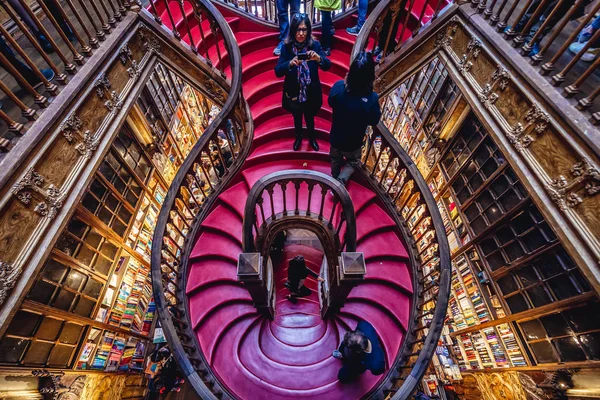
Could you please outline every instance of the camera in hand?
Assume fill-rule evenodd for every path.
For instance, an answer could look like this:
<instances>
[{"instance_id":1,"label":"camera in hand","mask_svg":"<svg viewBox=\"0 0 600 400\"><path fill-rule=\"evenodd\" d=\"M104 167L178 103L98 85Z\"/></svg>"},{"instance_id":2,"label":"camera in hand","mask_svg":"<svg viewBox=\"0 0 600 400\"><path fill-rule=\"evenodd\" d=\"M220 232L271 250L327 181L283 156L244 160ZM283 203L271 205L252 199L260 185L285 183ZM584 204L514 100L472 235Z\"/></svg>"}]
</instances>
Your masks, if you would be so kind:
<instances>
[{"instance_id":1,"label":"camera in hand","mask_svg":"<svg viewBox=\"0 0 600 400\"><path fill-rule=\"evenodd\" d=\"M297 55L298 60L304 61L305 60L309 60L309 57L307 53L301 53Z\"/></svg>"}]
</instances>

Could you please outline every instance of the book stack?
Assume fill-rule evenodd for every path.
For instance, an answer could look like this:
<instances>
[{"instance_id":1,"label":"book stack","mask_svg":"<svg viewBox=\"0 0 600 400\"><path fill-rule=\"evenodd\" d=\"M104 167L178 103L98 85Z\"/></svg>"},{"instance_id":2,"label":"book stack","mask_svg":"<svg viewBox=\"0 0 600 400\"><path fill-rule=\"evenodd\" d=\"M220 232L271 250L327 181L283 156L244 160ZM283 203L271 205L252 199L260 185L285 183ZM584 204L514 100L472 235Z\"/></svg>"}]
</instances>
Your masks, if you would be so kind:
<instances>
[{"instance_id":1,"label":"book stack","mask_svg":"<svg viewBox=\"0 0 600 400\"><path fill-rule=\"evenodd\" d=\"M117 370L119 366L121 358L123 354L126 341L125 337L116 336L113 342L108 358L108 362L105 369L106 372L113 372Z\"/></svg>"},{"instance_id":2,"label":"book stack","mask_svg":"<svg viewBox=\"0 0 600 400\"><path fill-rule=\"evenodd\" d=\"M109 357L115 338L115 334L107 331L104 334L100 342L98 350L97 350L93 361L91 367L93 369L103 369L105 366Z\"/></svg>"},{"instance_id":3,"label":"book stack","mask_svg":"<svg viewBox=\"0 0 600 400\"><path fill-rule=\"evenodd\" d=\"M493 357L497 367L500 368L506 367L510 367L508 360L500 342L499 337L496 330L492 327L481 330L484 335L492 352Z\"/></svg>"},{"instance_id":4,"label":"book stack","mask_svg":"<svg viewBox=\"0 0 600 400\"><path fill-rule=\"evenodd\" d=\"M123 354L120 360L118 369L121 371L126 371L130 368L130 364L134 355L138 340L132 337L127 341L127 342L124 348Z\"/></svg>"},{"instance_id":5,"label":"book stack","mask_svg":"<svg viewBox=\"0 0 600 400\"><path fill-rule=\"evenodd\" d=\"M476 352L473 346L470 336L467 334L463 334L459 336L460 342L466 356L466 360L468 369L482 369Z\"/></svg>"},{"instance_id":6,"label":"book stack","mask_svg":"<svg viewBox=\"0 0 600 400\"><path fill-rule=\"evenodd\" d=\"M153 298L151 298L144 317L141 333L145 335L149 335L151 329L155 314L156 306Z\"/></svg>"},{"instance_id":7,"label":"book stack","mask_svg":"<svg viewBox=\"0 0 600 400\"><path fill-rule=\"evenodd\" d=\"M135 280L135 276L139 267L131 260L123 277L119 291L111 312L108 322L111 325L116 326L120 326L123 317L126 311L128 299L131 293Z\"/></svg>"},{"instance_id":8,"label":"book stack","mask_svg":"<svg viewBox=\"0 0 600 400\"><path fill-rule=\"evenodd\" d=\"M501 324L497 326L498 332L503 342L513 367L527 366L525 359L522 354L513 332L508 324Z\"/></svg>"},{"instance_id":9,"label":"book stack","mask_svg":"<svg viewBox=\"0 0 600 400\"><path fill-rule=\"evenodd\" d=\"M484 369L490 369L495 367L495 364L490 354L486 345L485 339L482 337L480 333L476 332L476 333L471 334L471 340L479 356L479 358Z\"/></svg>"}]
</instances>

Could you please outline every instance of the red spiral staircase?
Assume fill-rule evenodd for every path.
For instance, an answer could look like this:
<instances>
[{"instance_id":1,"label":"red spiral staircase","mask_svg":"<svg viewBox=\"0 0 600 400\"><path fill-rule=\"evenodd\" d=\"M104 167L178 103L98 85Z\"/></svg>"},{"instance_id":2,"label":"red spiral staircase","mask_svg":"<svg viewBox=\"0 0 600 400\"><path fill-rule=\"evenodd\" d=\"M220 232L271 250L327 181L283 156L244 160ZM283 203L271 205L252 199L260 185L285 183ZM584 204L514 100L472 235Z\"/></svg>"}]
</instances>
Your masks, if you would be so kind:
<instances>
[{"instance_id":1,"label":"red spiral staircase","mask_svg":"<svg viewBox=\"0 0 600 400\"><path fill-rule=\"evenodd\" d=\"M386 356L387 368L395 362L409 324L413 296L413 279L407 250L398 227L371 189L353 181L347 187L355 207L357 226L357 251L364 253L367 272L364 282L352 290L343 308L333 319L321 320L316 280L308 279L307 285L314 293L294 304L285 299L288 260L299 254L304 255L310 268L318 272L323 259L321 251L305 245L292 244L285 247L283 259L274 268L276 287L276 315L272 321L257 312L247 290L237 281L236 266L242 247L242 226L244 206L251 187L262 177L275 171L291 169L305 169L329 173L329 133L331 113L327 100L330 88L347 73L354 37L347 34L345 28L354 24L355 16L335 23L336 31L331 57L332 69L320 73L323 90L323 107L316 117L316 129L320 152L310 149L306 138L299 152L293 152L294 131L292 116L281 108L282 79L276 78L273 69L278 59L271 53L277 42L278 31L241 16L222 6L221 11L234 33L242 55L243 96L249 104L254 124L253 147L239 174L220 195L203 221L189 257L186 291L188 316L205 360L230 396L242 399L283 399L300 398L357 399L370 395L386 375L374 376L368 372L355 383L343 385L336 381L341 362L331 356L347 330L354 329L360 319L371 322L377 331ZM178 1L171 1L169 5L173 19L168 16L163 2L155 3L156 10L168 28L184 26L186 17L197 47L203 43L190 3L184 3L184 18ZM432 4L413 8L410 24L419 17L430 18L433 13ZM219 43L223 66L228 76L226 48ZM325 198L325 214L332 208L331 199ZM207 25L204 41L214 40ZM208 51L217 59L215 46ZM398 37L405 31L399 28Z\"/></svg>"}]
</instances>

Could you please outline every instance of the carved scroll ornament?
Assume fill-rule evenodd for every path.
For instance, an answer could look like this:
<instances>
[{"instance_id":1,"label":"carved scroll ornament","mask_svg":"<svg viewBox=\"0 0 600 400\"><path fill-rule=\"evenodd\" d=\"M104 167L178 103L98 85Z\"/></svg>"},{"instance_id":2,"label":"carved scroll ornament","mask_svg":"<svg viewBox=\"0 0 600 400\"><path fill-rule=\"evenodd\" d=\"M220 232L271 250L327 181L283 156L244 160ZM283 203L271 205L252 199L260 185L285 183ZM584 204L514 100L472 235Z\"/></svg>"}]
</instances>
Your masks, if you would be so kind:
<instances>
[{"instance_id":1,"label":"carved scroll ornament","mask_svg":"<svg viewBox=\"0 0 600 400\"><path fill-rule=\"evenodd\" d=\"M17 280L20 275L22 271L21 269L8 263L0 261L0 306L4 303L9 293L15 285Z\"/></svg>"},{"instance_id":2,"label":"carved scroll ornament","mask_svg":"<svg viewBox=\"0 0 600 400\"><path fill-rule=\"evenodd\" d=\"M47 188L43 189L44 178L36 172L32 167L18 183L14 185L11 191L23 204L28 205L31 203L33 193L36 193L43 198L34 208L34 212L51 219L55 217L59 209L62 207L66 194L51 184Z\"/></svg>"},{"instance_id":3,"label":"carved scroll ornament","mask_svg":"<svg viewBox=\"0 0 600 400\"><path fill-rule=\"evenodd\" d=\"M574 178L569 180L563 174L546 185L546 189L551 197L562 210L574 207L583 202L583 196L592 196L600 192L600 172L593 166L589 160L584 158L582 161L572 166L570 171Z\"/></svg>"}]
</instances>

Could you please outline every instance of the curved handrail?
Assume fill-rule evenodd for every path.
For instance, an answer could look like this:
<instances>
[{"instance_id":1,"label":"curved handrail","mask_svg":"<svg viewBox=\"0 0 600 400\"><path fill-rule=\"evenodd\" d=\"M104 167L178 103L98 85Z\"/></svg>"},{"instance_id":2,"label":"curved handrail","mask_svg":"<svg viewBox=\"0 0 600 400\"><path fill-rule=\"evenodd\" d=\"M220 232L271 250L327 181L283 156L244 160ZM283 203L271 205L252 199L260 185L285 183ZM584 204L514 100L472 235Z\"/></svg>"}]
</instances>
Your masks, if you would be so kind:
<instances>
[{"instance_id":1,"label":"curved handrail","mask_svg":"<svg viewBox=\"0 0 600 400\"><path fill-rule=\"evenodd\" d=\"M441 7L447 0L437 0L433 15L427 15L428 5L426 0L419 11L415 10L415 4L416 0L381 0L373 10L370 15L358 36L352 51L351 59L354 59L358 53L362 50L368 49L372 51L378 46L388 51L383 51L376 61L380 64L384 62L387 56L400 52L407 40L401 40L406 36L406 29L410 31L410 40L414 40L418 35L422 28L436 19L443 10L454 2L454 0L448 0L445 6ZM402 39L395 43L395 37ZM372 38L373 44L369 47L369 43ZM379 38L383 31L385 37ZM394 30L392 27L398 27ZM414 28L410 26L414 24ZM391 56L392 59L396 57Z\"/></svg>"},{"instance_id":2,"label":"curved handrail","mask_svg":"<svg viewBox=\"0 0 600 400\"><path fill-rule=\"evenodd\" d=\"M391 398L397 400L409 398L416 388L430 363L442 331L449 299L451 279L451 260L449 246L442 218L434 198L423 177L410 157L383 124L379 123L367 137L366 150L363 154L361 174L370 182L401 230L407 243L411 249L410 256L412 265L414 294L412 316L403 346L391 369L398 371L399 377L382 383L379 387L395 394Z\"/></svg>"},{"instance_id":3,"label":"curved handrail","mask_svg":"<svg viewBox=\"0 0 600 400\"><path fill-rule=\"evenodd\" d=\"M153 288L157 309L164 333L179 366L198 394L204 399L229 398L228 394L213 375L201 352L196 336L192 330L184 294L187 280L187 261L201 220L207 215L218 195L240 169L251 148L253 133L253 125L248 106L242 95L242 79L241 54L232 31L224 18L209 0L194 0L194 14L208 19L215 35L221 33L229 57L231 70L231 84L226 93L218 88L216 83L211 81L205 82L205 88L216 97L226 97L222 110L209 125L198 142L194 146L176 174L164 200L157 222L153 238L151 263Z\"/></svg>"},{"instance_id":4,"label":"curved handrail","mask_svg":"<svg viewBox=\"0 0 600 400\"><path fill-rule=\"evenodd\" d=\"M321 317L326 318L341 308L352 287L356 284L357 274L351 277L341 270L339 260L344 253L356 252L357 231L354 205L346 188L338 181L330 176L317 171L299 170L285 170L268 174L257 181L253 186L248 196L244 210L242 240L244 253L259 253L262 257L261 280L264 284L259 290L249 289L255 305L261 311L272 317L274 313L273 302L274 288L267 284L272 273L272 265L268 262L271 244L278 232L291 227L309 230L316 234L323 246L327 263L323 264L321 275L324 279L324 283L320 285Z\"/></svg>"},{"instance_id":5,"label":"curved handrail","mask_svg":"<svg viewBox=\"0 0 600 400\"><path fill-rule=\"evenodd\" d=\"M244 0L243 4L238 0L213 0L214 2L222 5L236 14L248 17L263 25L275 28L278 28L278 19L276 5L276 0L265 0L258 3L252 0ZM357 11L358 0L342 0L342 8L334 12L332 17L333 21L338 21L352 14ZM319 11L314 6L314 0L301 0L301 9L310 14L313 28L321 27L321 16ZM375 2L378 0L369 0L369 2Z\"/></svg>"},{"instance_id":6,"label":"curved handrail","mask_svg":"<svg viewBox=\"0 0 600 400\"><path fill-rule=\"evenodd\" d=\"M333 178L317 171L301 170L286 170L275 172L267 175L258 180L252 188L246 202L244 212L242 240L244 252L251 252L256 251L256 239L253 233L253 229L258 234L263 224L290 215L300 215L310 218L315 218L334 231L338 236L345 222L346 228L343 241L340 241L340 250L345 249L350 252L356 251L356 220L353 203L347 190L340 182ZM300 205L299 196L302 184L306 184L309 194L306 210ZM328 190L331 190L333 207L329 219L324 214L324 206ZM274 192L278 187L281 192L283 199L283 208L280 210L275 208L274 199L278 195ZM313 198L312 194L315 186L321 187L320 198ZM294 196L286 196L287 187L290 182L293 184ZM287 209L288 199L293 199L294 207L291 211ZM270 207L266 214L263 205L266 199ZM318 214L313 213L311 206L317 205ZM339 218L336 218L336 211L340 211ZM337 210L337 204L341 204L341 210ZM264 198L266 191L268 198ZM260 215L257 214L260 208ZM262 216L262 223L259 221ZM337 226L333 225L337 222Z\"/></svg>"}]
</instances>

